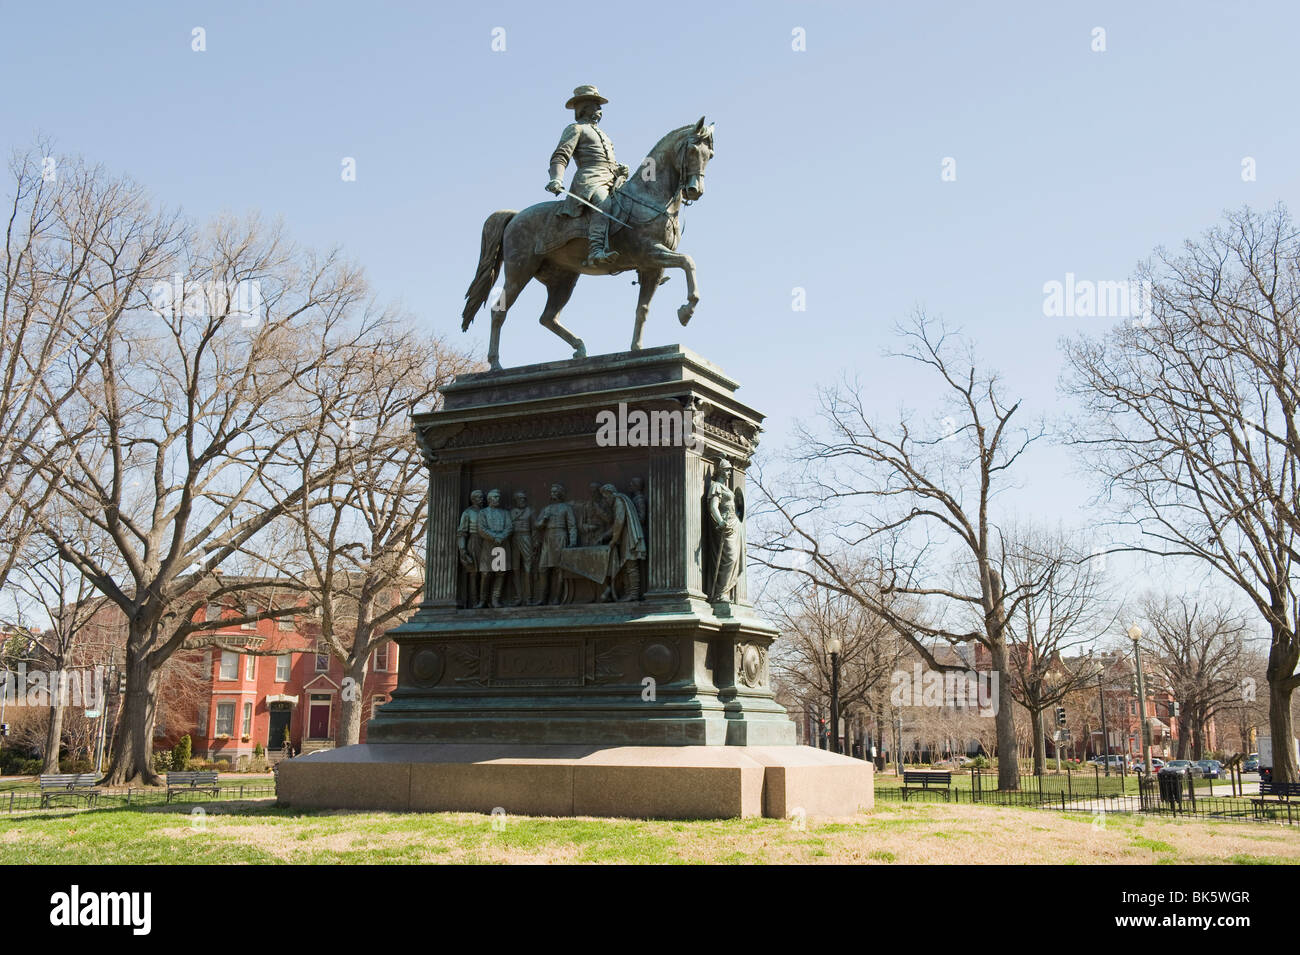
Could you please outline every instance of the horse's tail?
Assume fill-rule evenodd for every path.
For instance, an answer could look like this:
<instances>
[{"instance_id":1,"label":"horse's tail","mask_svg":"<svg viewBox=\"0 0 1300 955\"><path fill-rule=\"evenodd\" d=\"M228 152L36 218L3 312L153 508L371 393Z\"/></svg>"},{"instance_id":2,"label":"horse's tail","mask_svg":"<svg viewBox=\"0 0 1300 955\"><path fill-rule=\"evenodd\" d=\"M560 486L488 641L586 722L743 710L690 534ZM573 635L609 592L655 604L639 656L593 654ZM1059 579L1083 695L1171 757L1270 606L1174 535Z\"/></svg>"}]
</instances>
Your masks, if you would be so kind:
<instances>
[{"instance_id":1,"label":"horse's tail","mask_svg":"<svg viewBox=\"0 0 1300 955\"><path fill-rule=\"evenodd\" d=\"M484 306L500 272L503 260L503 237L506 226L517 213L513 210L503 210L492 213L485 221L482 234L481 254L475 276L465 295L466 302L462 315L462 331L467 330L478 310Z\"/></svg>"}]
</instances>

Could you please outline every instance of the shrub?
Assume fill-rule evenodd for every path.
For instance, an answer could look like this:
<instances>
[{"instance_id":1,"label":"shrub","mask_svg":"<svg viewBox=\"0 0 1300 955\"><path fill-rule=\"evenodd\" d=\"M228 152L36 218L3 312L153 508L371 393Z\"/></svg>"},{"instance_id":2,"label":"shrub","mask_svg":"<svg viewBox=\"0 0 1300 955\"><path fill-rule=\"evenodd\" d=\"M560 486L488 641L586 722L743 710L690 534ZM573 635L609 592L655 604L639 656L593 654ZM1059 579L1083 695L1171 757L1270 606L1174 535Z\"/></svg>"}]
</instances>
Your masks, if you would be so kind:
<instances>
[{"instance_id":1,"label":"shrub","mask_svg":"<svg viewBox=\"0 0 1300 955\"><path fill-rule=\"evenodd\" d=\"M36 775L40 773L44 762L35 755L20 749L5 748L0 750L0 774L7 775Z\"/></svg>"},{"instance_id":2,"label":"shrub","mask_svg":"<svg viewBox=\"0 0 1300 955\"><path fill-rule=\"evenodd\" d=\"M5 753L5 759L0 762L0 773L17 776L36 775L41 773L43 766L43 760L36 758L31 758L19 753L10 751Z\"/></svg>"},{"instance_id":3,"label":"shrub","mask_svg":"<svg viewBox=\"0 0 1300 955\"><path fill-rule=\"evenodd\" d=\"M988 758L983 755L977 755L970 765L971 768L980 769L988 769L991 764Z\"/></svg>"},{"instance_id":4,"label":"shrub","mask_svg":"<svg viewBox=\"0 0 1300 955\"><path fill-rule=\"evenodd\" d=\"M154 771L160 773L164 773L174 770L172 752L167 750L161 750L153 752L152 763Z\"/></svg>"},{"instance_id":5,"label":"shrub","mask_svg":"<svg viewBox=\"0 0 1300 955\"><path fill-rule=\"evenodd\" d=\"M186 734L180 738L172 749L171 758L171 768L176 771L183 771L190 761L192 750L192 742L190 736Z\"/></svg>"},{"instance_id":6,"label":"shrub","mask_svg":"<svg viewBox=\"0 0 1300 955\"><path fill-rule=\"evenodd\" d=\"M81 774L93 772L94 768L93 763L88 759L65 759L60 761L60 772Z\"/></svg>"},{"instance_id":7,"label":"shrub","mask_svg":"<svg viewBox=\"0 0 1300 955\"><path fill-rule=\"evenodd\" d=\"M260 742L255 744L253 753L254 759L261 760L265 755L265 750Z\"/></svg>"}]
</instances>

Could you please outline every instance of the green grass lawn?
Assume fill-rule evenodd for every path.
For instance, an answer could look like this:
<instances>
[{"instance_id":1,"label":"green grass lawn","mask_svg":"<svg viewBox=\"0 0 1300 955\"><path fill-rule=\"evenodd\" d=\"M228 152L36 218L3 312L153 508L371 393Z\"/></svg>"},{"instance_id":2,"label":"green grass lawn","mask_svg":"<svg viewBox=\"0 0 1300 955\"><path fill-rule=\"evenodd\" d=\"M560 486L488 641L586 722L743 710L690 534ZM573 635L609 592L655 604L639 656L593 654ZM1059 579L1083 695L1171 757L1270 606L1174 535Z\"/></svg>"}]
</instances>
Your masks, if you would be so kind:
<instances>
[{"instance_id":1,"label":"green grass lawn","mask_svg":"<svg viewBox=\"0 0 1300 955\"><path fill-rule=\"evenodd\" d=\"M466 813L401 814L362 812L306 812L275 807L270 800L126 809L62 810L0 817L0 863L51 864L164 864L301 863L322 864L529 863L984 863L1015 864L1056 863L1300 863L1300 831L1275 825L1163 819L951 804L883 803L871 812L833 820L809 819L803 826L791 820L660 821L578 818L493 817Z\"/></svg>"},{"instance_id":2,"label":"green grass lawn","mask_svg":"<svg viewBox=\"0 0 1300 955\"><path fill-rule=\"evenodd\" d=\"M235 773L231 774L223 773L218 775L218 784L224 788L232 788L237 790L241 786L266 786L274 784L274 774ZM40 792L39 777L17 777L0 780L0 792Z\"/></svg>"}]
</instances>

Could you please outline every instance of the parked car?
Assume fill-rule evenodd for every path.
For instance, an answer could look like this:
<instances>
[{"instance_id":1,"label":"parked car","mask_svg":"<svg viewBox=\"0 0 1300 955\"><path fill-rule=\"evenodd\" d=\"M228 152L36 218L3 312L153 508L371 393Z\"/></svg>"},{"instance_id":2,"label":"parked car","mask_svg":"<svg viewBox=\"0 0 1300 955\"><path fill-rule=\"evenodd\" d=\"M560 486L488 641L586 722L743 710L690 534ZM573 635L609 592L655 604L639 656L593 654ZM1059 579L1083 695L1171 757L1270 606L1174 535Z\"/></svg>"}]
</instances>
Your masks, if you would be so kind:
<instances>
[{"instance_id":1,"label":"parked car","mask_svg":"<svg viewBox=\"0 0 1300 955\"><path fill-rule=\"evenodd\" d=\"M1244 762L1242 768L1242 772L1259 772L1259 759L1258 754L1250 754L1248 758Z\"/></svg>"},{"instance_id":2,"label":"parked car","mask_svg":"<svg viewBox=\"0 0 1300 955\"><path fill-rule=\"evenodd\" d=\"M1222 764L1216 760L1208 759L1203 759L1196 762L1196 765L1202 778L1216 779L1220 778L1223 770Z\"/></svg>"},{"instance_id":3,"label":"parked car","mask_svg":"<svg viewBox=\"0 0 1300 955\"><path fill-rule=\"evenodd\" d=\"M1139 757L1132 757L1129 768L1131 772L1140 773L1145 772L1145 762ZM1151 763L1153 772L1157 773L1166 765L1164 761L1157 757L1151 757Z\"/></svg>"},{"instance_id":4,"label":"parked car","mask_svg":"<svg viewBox=\"0 0 1300 955\"><path fill-rule=\"evenodd\" d=\"M1114 754L1107 756L1095 756L1087 762L1099 768L1105 768L1108 761L1112 770L1119 770L1125 767L1126 761L1126 757L1122 755Z\"/></svg>"},{"instance_id":5,"label":"parked car","mask_svg":"<svg viewBox=\"0 0 1300 955\"><path fill-rule=\"evenodd\" d=\"M1197 773L1196 764L1189 760L1172 760L1165 764L1159 771L1161 774L1170 773L1175 773L1190 776Z\"/></svg>"}]
</instances>

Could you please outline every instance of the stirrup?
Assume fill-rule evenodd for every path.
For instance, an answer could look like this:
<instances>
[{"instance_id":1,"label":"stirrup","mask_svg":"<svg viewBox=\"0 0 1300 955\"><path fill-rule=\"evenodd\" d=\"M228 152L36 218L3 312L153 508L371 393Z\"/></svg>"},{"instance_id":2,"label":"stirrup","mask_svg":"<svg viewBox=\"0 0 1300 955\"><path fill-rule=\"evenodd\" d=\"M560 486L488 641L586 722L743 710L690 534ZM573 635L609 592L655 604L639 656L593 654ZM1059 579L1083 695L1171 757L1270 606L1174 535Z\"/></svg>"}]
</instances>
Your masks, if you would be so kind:
<instances>
[{"instance_id":1,"label":"stirrup","mask_svg":"<svg viewBox=\"0 0 1300 955\"><path fill-rule=\"evenodd\" d=\"M589 255L584 263L585 266L596 267L610 267L619 259L619 252L611 250L601 251L601 252Z\"/></svg>"}]
</instances>

